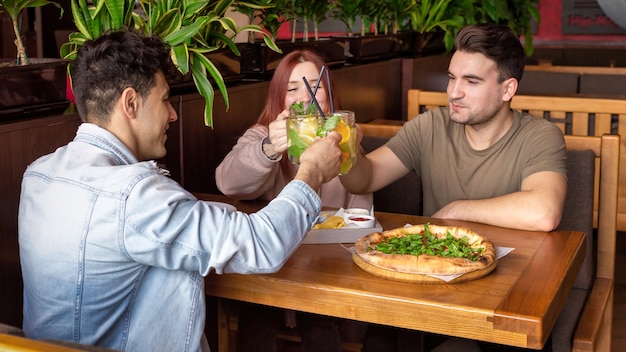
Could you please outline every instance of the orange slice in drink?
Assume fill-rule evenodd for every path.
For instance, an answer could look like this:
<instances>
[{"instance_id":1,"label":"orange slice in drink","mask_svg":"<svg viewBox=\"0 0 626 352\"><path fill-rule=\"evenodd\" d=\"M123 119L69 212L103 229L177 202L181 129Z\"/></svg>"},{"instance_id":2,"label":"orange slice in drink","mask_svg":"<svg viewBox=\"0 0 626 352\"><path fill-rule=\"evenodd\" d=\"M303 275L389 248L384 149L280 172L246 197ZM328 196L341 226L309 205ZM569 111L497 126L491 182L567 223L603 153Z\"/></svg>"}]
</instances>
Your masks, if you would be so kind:
<instances>
[{"instance_id":1,"label":"orange slice in drink","mask_svg":"<svg viewBox=\"0 0 626 352\"><path fill-rule=\"evenodd\" d=\"M339 144L344 144L349 142L351 130L350 132L350 126L346 125L347 124L339 123L341 124L337 125L334 131L340 133L342 137L342 138Z\"/></svg>"}]
</instances>

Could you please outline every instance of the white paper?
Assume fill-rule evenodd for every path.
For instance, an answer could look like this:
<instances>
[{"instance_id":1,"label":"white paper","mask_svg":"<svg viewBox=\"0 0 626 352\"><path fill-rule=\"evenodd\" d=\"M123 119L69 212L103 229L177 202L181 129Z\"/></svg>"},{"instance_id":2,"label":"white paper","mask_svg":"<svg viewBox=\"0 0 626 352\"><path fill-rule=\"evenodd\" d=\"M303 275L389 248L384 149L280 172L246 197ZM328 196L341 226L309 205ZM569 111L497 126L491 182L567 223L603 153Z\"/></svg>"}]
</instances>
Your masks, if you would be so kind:
<instances>
[{"instance_id":1,"label":"white paper","mask_svg":"<svg viewBox=\"0 0 626 352\"><path fill-rule=\"evenodd\" d=\"M498 260L513 251L516 248L506 247L495 247L496 253L496 257ZM456 274L452 275L426 275L428 276L440 279L444 281L449 282L463 275L464 274Z\"/></svg>"}]
</instances>

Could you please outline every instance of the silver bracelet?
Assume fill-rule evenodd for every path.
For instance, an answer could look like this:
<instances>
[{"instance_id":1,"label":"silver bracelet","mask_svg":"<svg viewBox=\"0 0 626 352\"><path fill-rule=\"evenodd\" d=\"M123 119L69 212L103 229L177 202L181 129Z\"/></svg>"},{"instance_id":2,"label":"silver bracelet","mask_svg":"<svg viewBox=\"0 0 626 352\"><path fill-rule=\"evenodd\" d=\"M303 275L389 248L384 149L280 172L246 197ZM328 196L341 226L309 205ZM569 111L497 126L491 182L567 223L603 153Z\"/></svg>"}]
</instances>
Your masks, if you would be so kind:
<instances>
[{"instance_id":1,"label":"silver bracelet","mask_svg":"<svg viewBox=\"0 0 626 352\"><path fill-rule=\"evenodd\" d=\"M265 137L263 140L262 145L262 150L266 157L271 160L276 160L280 155L280 153L277 153L273 145L269 139L269 137Z\"/></svg>"}]
</instances>

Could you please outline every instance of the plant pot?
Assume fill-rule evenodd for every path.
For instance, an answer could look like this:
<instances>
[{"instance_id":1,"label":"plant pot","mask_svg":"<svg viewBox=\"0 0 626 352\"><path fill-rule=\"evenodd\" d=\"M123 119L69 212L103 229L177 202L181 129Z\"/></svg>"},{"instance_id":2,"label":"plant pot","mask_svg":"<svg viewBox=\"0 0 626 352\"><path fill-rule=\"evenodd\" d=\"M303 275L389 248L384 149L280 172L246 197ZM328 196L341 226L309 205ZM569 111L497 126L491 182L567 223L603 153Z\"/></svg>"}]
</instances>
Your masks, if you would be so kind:
<instances>
[{"instance_id":1,"label":"plant pot","mask_svg":"<svg viewBox=\"0 0 626 352\"><path fill-rule=\"evenodd\" d=\"M398 39L396 35L377 35L370 34L363 36L359 35L347 36L338 36L334 37L338 42L342 43L347 62L351 64L357 64L374 61L389 59L397 56Z\"/></svg>"},{"instance_id":2,"label":"plant pot","mask_svg":"<svg viewBox=\"0 0 626 352\"><path fill-rule=\"evenodd\" d=\"M67 66L68 60L32 58L30 65L18 66L14 65L15 59L0 59L0 120L29 117L35 114L39 115L49 113L54 113L65 110L70 103L66 98Z\"/></svg>"},{"instance_id":3,"label":"plant pot","mask_svg":"<svg viewBox=\"0 0 626 352\"><path fill-rule=\"evenodd\" d=\"M432 32L422 33L411 31L398 32L398 54L403 57L408 57L438 53L446 52L444 41L443 43L444 33L440 32Z\"/></svg>"},{"instance_id":4,"label":"plant pot","mask_svg":"<svg viewBox=\"0 0 626 352\"><path fill-rule=\"evenodd\" d=\"M241 54L241 72L248 80L262 80L271 78L274 71L284 56L293 51L306 49L314 51L320 55L325 61L328 67L332 67L343 66L346 60L344 52L343 46L335 40L331 38L322 38L317 40L290 42L292 41L277 41L276 43L283 53L278 53L268 48L264 42L260 41L253 43L242 43L238 44Z\"/></svg>"}]
</instances>

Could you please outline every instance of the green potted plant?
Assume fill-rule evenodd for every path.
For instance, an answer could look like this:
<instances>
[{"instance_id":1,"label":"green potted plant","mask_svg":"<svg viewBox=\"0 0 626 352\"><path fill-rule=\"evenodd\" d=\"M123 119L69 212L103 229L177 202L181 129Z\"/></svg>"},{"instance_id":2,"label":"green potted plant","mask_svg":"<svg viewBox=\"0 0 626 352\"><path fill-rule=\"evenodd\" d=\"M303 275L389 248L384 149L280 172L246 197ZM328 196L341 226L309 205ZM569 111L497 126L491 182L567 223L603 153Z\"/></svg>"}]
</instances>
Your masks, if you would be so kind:
<instances>
[{"instance_id":1,"label":"green potted plant","mask_svg":"<svg viewBox=\"0 0 626 352\"><path fill-rule=\"evenodd\" d=\"M538 8L539 0L517 0L503 1L481 0L453 0L449 6L457 7L463 14L464 24L485 23L495 23L509 26L517 35L524 38L525 49L528 56L532 55L533 51L533 38L532 29L533 23L540 21L540 14ZM450 34L453 36L456 32Z\"/></svg>"},{"instance_id":2,"label":"green potted plant","mask_svg":"<svg viewBox=\"0 0 626 352\"><path fill-rule=\"evenodd\" d=\"M283 23L288 22L288 18L282 15L284 8L289 5L289 0L256 0L255 4L259 5L259 8L252 8L243 4L237 4L233 6L233 10L247 15L249 19L250 23L257 23L269 36L279 49L275 50L270 48L265 41L260 41L254 35L250 35L247 43L238 45L241 52L240 69L242 74L249 80L264 79L268 77L272 74L274 68L283 56L283 50L280 48L281 44L277 39L278 32Z\"/></svg>"},{"instance_id":3,"label":"green potted plant","mask_svg":"<svg viewBox=\"0 0 626 352\"><path fill-rule=\"evenodd\" d=\"M319 24L325 20L337 5L334 2L326 0L294 0L295 8L302 9L294 13L300 18L304 28L303 33L302 41L308 44L308 48L318 53L324 58L327 65L332 67L333 66L343 65L346 61L344 50L342 43L338 43L336 39L331 37L324 37L320 38L319 33ZM311 41L308 30L310 21L313 25L314 37ZM295 34L292 34L292 41L295 37ZM297 20L293 20L294 26Z\"/></svg>"},{"instance_id":4,"label":"green potted plant","mask_svg":"<svg viewBox=\"0 0 626 352\"><path fill-rule=\"evenodd\" d=\"M383 3L386 10L383 16L382 15L384 30L382 31L386 34L390 33L395 34L400 30L402 23L406 18L406 14L410 12L413 8L417 6L417 0L384 0Z\"/></svg>"},{"instance_id":5,"label":"green potted plant","mask_svg":"<svg viewBox=\"0 0 626 352\"><path fill-rule=\"evenodd\" d=\"M348 62L356 64L368 61L385 59L397 56L396 52L397 40L395 36L389 35L381 35L376 29L374 33L367 33L372 24L375 30L382 19L389 11L389 1L404 1L402 0L377 0L373 1L357 0L335 0L335 6L331 16L337 20L343 22L346 28L346 36L335 36L335 38L343 43ZM360 34L356 31L357 25L357 20L361 18Z\"/></svg>"},{"instance_id":6,"label":"green potted plant","mask_svg":"<svg viewBox=\"0 0 626 352\"><path fill-rule=\"evenodd\" d=\"M335 5L334 3L327 0L312 0L311 4L307 7L308 11L308 18L310 18L313 24L314 36L314 40L319 40L319 24L325 20L330 12L331 12Z\"/></svg>"},{"instance_id":7,"label":"green potted plant","mask_svg":"<svg viewBox=\"0 0 626 352\"><path fill-rule=\"evenodd\" d=\"M60 9L61 15L63 14L63 10L59 4L57 3L46 0L0 0L0 12L6 12L10 17L15 36L15 43L17 51L17 65L20 66L29 64L29 60L22 40L21 31L21 19L22 11L28 8L32 8L41 7L50 4L54 5Z\"/></svg>"},{"instance_id":8,"label":"green potted plant","mask_svg":"<svg viewBox=\"0 0 626 352\"><path fill-rule=\"evenodd\" d=\"M277 11L271 9L276 9L276 1L272 0L250 0L244 3L240 2L235 3L231 6L234 11L246 15L250 24L255 24L257 21L265 25L261 26L269 33L269 38L270 39L275 42L280 25L285 21L280 16L279 10ZM248 37L248 43L254 43L256 40L256 33L250 30ZM263 39L268 38L263 35Z\"/></svg>"},{"instance_id":9,"label":"green potted plant","mask_svg":"<svg viewBox=\"0 0 626 352\"><path fill-rule=\"evenodd\" d=\"M411 0L415 3L406 14L409 20L405 22L405 27L411 34L402 43L402 53L410 55L425 53L427 46L432 46L434 51L441 51L441 44L448 51L452 50L454 46L454 37L458 29L464 25L465 21L461 13L462 6L458 6L449 0Z\"/></svg>"},{"instance_id":10,"label":"green potted plant","mask_svg":"<svg viewBox=\"0 0 626 352\"><path fill-rule=\"evenodd\" d=\"M345 61L342 46L338 44L331 38L318 38L317 33L317 25L325 19L328 11L333 5L327 0L310 0L305 3L303 0L257 0L257 2L268 2L272 5L254 11L246 13L246 9L234 8L235 11L247 14L251 21L257 21L260 26L267 31L274 40L280 51L269 50L265 43L258 40L241 45L241 73L245 75L247 79L255 79L262 80L270 78L275 68L285 55L295 50L310 49L319 53L329 66L343 65ZM291 21L292 34L290 39L277 40L277 35L281 25ZM302 40L298 41L295 34L297 22L302 22L304 30ZM308 29L309 18L313 23L316 37L314 41L309 40Z\"/></svg>"},{"instance_id":11,"label":"green potted plant","mask_svg":"<svg viewBox=\"0 0 626 352\"><path fill-rule=\"evenodd\" d=\"M343 22L346 28L346 35L351 36L355 34L355 26L357 19L363 15L363 10L366 4L365 0L334 0L335 5L331 13L332 18Z\"/></svg>"},{"instance_id":12,"label":"green potted plant","mask_svg":"<svg viewBox=\"0 0 626 352\"><path fill-rule=\"evenodd\" d=\"M47 5L53 5L59 8L61 16L64 12L59 4L51 1L43 0L0 0L0 12L6 12L11 20L14 33L14 40L16 47L16 58L0 59L0 104L0 118L14 118L37 112L54 112L65 109L69 103L66 99L66 71L67 61L53 58L29 58L22 40L22 17L24 9L41 7Z\"/></svg>"},{"instance_id":13,"label":"green potted plant","mask_svg":"<svg viewBox=\"0 0 626 352\"><path fill-rule=\"evenodd\" d=\"M207 57L210 53L227 48L237 55L241 54L233 39L238 33L250 31L267 36L258 25L251 24L238 27L232 18L225 16L226 11L233 5L245 3L243 1L227 0L206 1L202 0L172 0L168 1L148 0L140 0L138 10L134 0L93 0L91 4L84 0L71 0L72 12L78 32L70 34L68 42L63 44L60 49L62 57L72 60L83 43L87 40L96 38L109 30L115 30L124 27L134 28L148 34L158 36L172 47L172 57L181 74L191 77L198 92L205 100L204 120L207 126L213 127L213 108L214 96L213 83L217 86L223 97L227 110L229 106L228 95L224 78L213 62ZM268 38L267 45L278 50L273 41Z\"/></svg>"},{"instance_id":14,"label":"green potted plant","mask_svg":"<svg viewBox=\"0 0 626 352\"><path fill-rule=\"evenodd\" d=\"M296 41L297 22L300 21L302 24L302 41L309 41L309 22L313 23L314 36L315 40L319 40L318 25L325 20L327 15L335 6L334 2L326 0L290 0L284 11L284 15L291 21L292 35L292 42Z\"/></svg>"},{"instance_id":15,"label":"green potted plant","mask_svg":"<svg viewBox=\"0 0 626 352\"><path fill-rule=\"evenodd\" d=\"M366 27L375 35L379 35L379 29L383 20L386 11L385 4L385 0L379 0L377 1L370 1L365 3L362 10L363 20L361 23L361 30L360 35L364 36L367 32Z\"/></svg>"}]
</instances>

